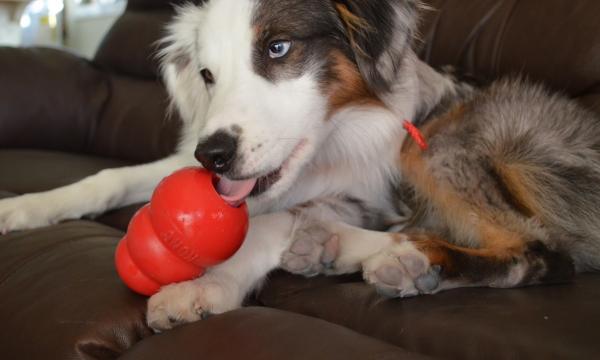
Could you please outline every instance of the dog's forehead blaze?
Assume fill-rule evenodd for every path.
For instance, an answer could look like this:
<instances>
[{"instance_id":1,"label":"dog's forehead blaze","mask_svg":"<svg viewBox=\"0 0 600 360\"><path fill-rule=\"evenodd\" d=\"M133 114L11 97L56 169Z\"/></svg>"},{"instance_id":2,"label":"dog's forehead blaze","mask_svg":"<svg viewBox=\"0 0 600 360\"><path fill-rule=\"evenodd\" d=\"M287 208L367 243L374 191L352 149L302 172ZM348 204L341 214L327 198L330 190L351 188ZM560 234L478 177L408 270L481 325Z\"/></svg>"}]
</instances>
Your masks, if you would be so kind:
<instances>
[{"instance_id":1,"label":"dog's forehead blaze","mask_svg":"<svg viewBox=\"0 0 600 360\"><path fill-rule=\"evenodd\" d=\"M250 23L254 5L254 0L220 0L206 2L203 9L202 18L187 20L193 33L190 37L196 38L196 47L192 52L200 54L200 65L218 73L220 68L228 67L232 64L247 64L250 57L250 47L253 36L248 27Z\"/></svg>"}]
</instances>

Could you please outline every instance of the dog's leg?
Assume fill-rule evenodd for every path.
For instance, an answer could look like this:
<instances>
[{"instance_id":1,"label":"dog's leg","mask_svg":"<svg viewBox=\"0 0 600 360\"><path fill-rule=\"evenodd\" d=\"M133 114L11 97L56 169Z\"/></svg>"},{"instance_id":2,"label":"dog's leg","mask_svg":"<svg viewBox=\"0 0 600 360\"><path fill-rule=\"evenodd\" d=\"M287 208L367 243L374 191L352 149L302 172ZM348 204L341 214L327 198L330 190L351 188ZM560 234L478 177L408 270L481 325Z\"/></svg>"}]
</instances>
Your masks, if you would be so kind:
<instances>
[{"instance_id":1,"label":"dog's leg","mask_svg":"<svg viewBox=\"0 0 600 360\"><path fill-rule=\"evenodd\" d=\"M148 324L156 330L169 329L180 324L198 320L209 314L222 313L240 307L246 295L258 286L267 273L279 266L284 252L289 249L291 244L304 241L306 233L316 230L322 224L336 224L343 226L340 221L363 224L367 215L358 209L364 207L355 199L329 198L311 202L287 211L251 217L249 232L242 246L232 258L225 262L208 270L201 278L194 280L167 286L149 300L147 318ZM319 251L320 240L305 245L315 247L315 251Z\"/></svg>"},{"instance_id":2,"label":"dog's leg","mask_svg":"<svg viewBox=\"0 0 600 360\"><path fill-rule=\"evenodd\" d=\"M473 148L465 149L460 141L453 143L449 137L443 147L436 147L432 133L436 126L451 126L460 118L450 116L444 123L440 120L425 127L424 132L431 140L429 152L423 152L412 142L405 144L401 157L404 176L415 188L418 196L427 206L428 223L437 224L438 232L412 232L404 234L390 234L391 243L383 250L363 262L364 277L384 294L401 297L427 293L433 293L446 289L470 286L513 287L541 283L563 282L571 279L575 272L573 260L560 244L566 234L541 225L539 208L531 205L539 203L536 190L525 192L517 190L532 187L531 182L518 170L511 170L512 182L508 182L488 164L493 160L496 164L500 161L492 156L479 156Z\"/></svg>"},{"instance_id":3,"label":"dog's leg","mask_svg":"<svg viewBox=\"0 0 600 360\"><path fill-rule=\"evenodd\" d=\"M320 261L312 265L311 272L291 270L306 275L312 275L317 273L338 274L356 271L362 267L363 275L366 281L374 286L384 295L395 297L406 297L421 294L429 294L452 288L476 286L485 286L501 288L523 286L542 283L555 283L569 281L574 274L574 265L568 254L550 248L541 241L520 242L522 246L513 246L513 242L504 247L487 247L476 249L467 248L454 245L431 233L416 231L401 234L373 231L337 223L326 225L316 232L324 232L318 236L335 241L335 255L328 255L326 250L320 253ZM498 231L482 235L496 238L482 241L489 244L504 242L500 237L505 235L516 236L497 228ZM296 255L294 259L305 259Z\"/></svg>"},{"instance_id":4,"label":"dog's leg","mask_svg":"<svg viewBox=\"0 0 600 360\"><path fill-rule=\"evenodd\" d=\"M143 165L104 170L79 182L56 189L40 193L28 194L0 201L0 232L5 233L11 231L29 229L53 224L63 220L80 218L85 215L99 214L109 209L128 205L148 200L159 181L176 169L193 164L193 157L179 154L156 162Z\"/></svg>"},{"instance_id":5,"label":"dog's leg","mask_svg":"<svg viewBox=\"0 0 600 360\"><path fill-rule=\"evenodd\" d=\"M211 314L222 313L240 307L245 297L252 289L258 285L265 275L279 264L281 253L288 247L296 218L288 212L282 212L258 216L251 218L249 231L245 240L241 247L234 256L225 262L210 269L199 279L166 286L148 300L147 323L154 329L159 331L169 329L183 323L197 321Z\"/></svg>"},{"instance_id":6,"label":"dog's leg","mask_svg":"<svg viewBox=\"0 0 600 360\"><path fill-rule=\"evenodd\" d=\"M385 217L381 211L356 198L339 196L321 199L317 202L311 202L291 210L300 219L294 232L292 243L282 256L281 267L290 272L307 276L313 276L319 274L340 274L358 271L362 260L361 255L367 253L374 253L387 244L374 241L367 243L360 240L361 234L368 232L362 228L375 229L381 229L385 227Z\"/></svg>"},{"instance_id":7,"label":"dog's leg","mask_svg":"<svg viewBox=\"0 0 600 360\"><path fill-rule=\"evenodd\" d=\"M368 230L341 222L325 222L314 219L301 226L295 233L293 243L287 251L283 254L281 266L285 271L309 277L321 274L336 275L356 272L360 270L362 262L371 256L385 249L392 241L388 233Z\"/></svg>"},{"instance_id":8,"label":"dog's leg","mask_svg":"<svg viewBox=\"0 0 600 360\"><path fill-rule=\"evenodd\" d=\"M551 249L540 241L530 241L518 247L506 247L473 249L456 246L431 233L423 232L413 232L404 234L389 234L391 242L388 247L363 262L363 275L366 281L376 287L380 293L392 297L406 297L421 294L431 294L444 290L462 287L483 286L502 288L517 287L545 283L556 283L570 281L575 273L572 259L565 253Z\"/></svg>"},{"instance_id":9,"label":"dog's leg","mask_svg":"<svg viewBox=\"0 0 600 360\"><path fill-rule=\"evenodd\" d=\"M340 223L325 223L313 228L307 228L298 242L284 256L284 265L287 270L308 276L319 274L339 274L353 272L362 269L365 280L376 287L385 296L403 297L433 293L447 289L472 286L513 287L526 285L569 281L574 273L573 263L568 254L550 248L540 241L522 241L506 242L503 236L518 236L505 230L487 228L488 233L482 235L491 239L482 239L482 243L507 245L474 249L456 246L431 233L416 231L403 234L371 231ZM315 244L324 244L319 247Z\"/></svg>"}]
</instances>

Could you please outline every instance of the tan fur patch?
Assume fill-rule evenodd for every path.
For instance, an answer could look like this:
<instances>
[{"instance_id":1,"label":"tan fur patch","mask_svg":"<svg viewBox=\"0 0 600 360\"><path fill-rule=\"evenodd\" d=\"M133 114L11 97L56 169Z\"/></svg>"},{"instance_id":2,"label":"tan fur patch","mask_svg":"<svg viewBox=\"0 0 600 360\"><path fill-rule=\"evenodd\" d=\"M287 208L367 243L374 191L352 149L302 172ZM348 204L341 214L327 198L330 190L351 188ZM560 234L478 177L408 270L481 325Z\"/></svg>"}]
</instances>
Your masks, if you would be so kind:
<instances>
[{"instance_id":1,"label":"tan fur patch","mask_svg":"<svg viewBox=\"0 0 600 360\"><path fill-rule=\"evenodd\" d=\"M340 51L336 51L330 54L332 65L332 70L335 75L335 79L332 83L328 84L327 92L329 100L329 116L345 106L352 105L361 105L359 104L378 106L384 106L382 102L377 97L367 86L358 69L354 63L346 57Z\"/></svg>"},{"instance_id":2,"label":"tan fur patch","mask_svg":"<svg viewBox=\"0 0 600 360\"><path fill-rule=\"evenodd\" d=\"M535 180L530 178L529 174L539 172L535 169L529 169L525 166L518 164L513 164L495 163L494 167L510 195L514 206L518 208L522 213L529 217L539 215L538 209L542 208L535 195L537 186L535 184Z\"/></svg>"},{"instance_id":3,"label":"tan fur patch","mask_svg":"<svg viewBox=\"0 0 600 360\"><path fill-rule=\"evenodd\" d=\"M467 239L475 239L488 255L500 258L506 258L521 250L525 242L523 235L505 227L495 220L495 215L485 208L477 207L464 199L457 192L453 191L451 186L434 178L423 157L423 152L414 141L407 139L403 145L400 157L400 165L407 180L416 188L419 195L425 198L427 202L432 204L443 218L445 223L450 227L455 237ZM427 139L433 136L446 126L458 126L465 110L464 106L459 106L445 116L432 120L421 130Z\"/></svg>"},{"instance_id":4,"label":"tan fur patch","mask_svg":"<svg viewBox=\"0 0 600 360\"><path fill-rule=\"evenodd\" d=\"M430 120L421 130L421 132L426 140L432 137L442 131L442 129L446 129L451 130L452 128L460 125L460 120L467 109L467 104L461 103L442 116ZM413 140L409 137L407 137L402 147L402 152L410 152L415 151L420 152L421 150Z\"/></svg>"},{"instance_id":5,"label":"tan fur patch","mask_svg":"<svg viewBox=\"0 0 600 360\"><path fill-rule=\"evenodd\" d=\"M361 47L356 41L355 33L365 32L369 32L373 31L371 25L365 20L359 17L350 11L347 6L343 4L337 3L335 6L340 18L344 24L346 29L351 46L361 55L365 57L369 57L368 55Z\"/></svg>"},{"instance_id":6,"label":"tan fur patch","mask_svg":"<svg viewBox=\"0 0 600 360\"><path fill-rule=\"evenodd\" d=\"M441 237L432 233L422 232L414 231L416 232L407 232L403 234L395 234L394 241L403 241L408 236L412 244L429 259L430 263L434 265L441 265L447 274L455 273L459 273L461 268L464 264L457 262L462 258L455 256L459 253L471 258L476 258L490 263L511 261L515 257L522 254L524 247L512 248L486 248L476 249L461 247L448 242Z\"/></svg>"}]
</instances>

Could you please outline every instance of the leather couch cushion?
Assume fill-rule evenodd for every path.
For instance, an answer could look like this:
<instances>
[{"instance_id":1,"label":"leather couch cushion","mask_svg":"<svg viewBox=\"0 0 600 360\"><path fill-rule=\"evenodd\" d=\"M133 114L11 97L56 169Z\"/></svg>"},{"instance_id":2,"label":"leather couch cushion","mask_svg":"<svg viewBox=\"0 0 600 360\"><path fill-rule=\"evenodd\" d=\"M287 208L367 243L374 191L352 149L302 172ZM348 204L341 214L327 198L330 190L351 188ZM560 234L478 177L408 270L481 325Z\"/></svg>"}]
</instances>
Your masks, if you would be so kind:
<instances>
[{"instance_id":1,"label":"leather couch cushion","mask_svg":"<svg viewBox=\"0 0 600 360\"><path fill-rule=\"evenodd\" d=\"M12 197L16 196L16 194L6 191L0 190L0 199L3 199Z\"/></svg>"},{"instance_id":2,"label":"leather couch cushion","mask_svg":"<svg viewBox=\"0 0 600 360\"><path fill-rule=\"evenodd\" d=\"M167 118L168 97L164 88L154 75L147 79L111 74L99 71L98 65L65 52L54 49L20 49L0 47L1 82L10 86L0 86L0 148L31 148L95 154L99 156L120 158L139 163L156 160L172 153L177 143L180 123L177 114ZM130 61L134 58L128 46L122 45L116 51ZM133 32L130 27L128 34L136 38L149 26L138 23L140 29ZM146 19L157 29L161 26L157 21ZM161 12L163 17L168 18L168 12ZM132 64L132 73L137 68Z\"/></svg>"},{"instance_id":3,"label":"leather couch cushion","mask_svg":"<svg viewBox=\"0 0 600 360\"><path fill-rule=\"evenodd\" d=\"M0 338L11 341L0 341L0 353L8 359L113 359L125 354L127 359L238 359L247 357L256 358L306 359L315 358L338 359L419 359L423 357L324 321L271 309L247 308L183 327L156 337L145 324L146 298L132 293L119 280L113 265L115 247L123 232L92 222L74 221L54 226L0 237L0 316L2 323Z\"/></svg>"},{"instance_id":4,"label":"leather couch cushion","mask_svg":"<svg viewBox=\"0 0 600 360\"><path fill-rule=\"evenodd\" d=\"M35 147L41 149L48 149L68 151L84 151L87 147L102 108L109 97L109 90L106 75L96 69L90 62L58 49L32 48L0 48L0 124L0 147Z\"/></svg>"},{"instance_id":5,"label":"leather couch cushion","mask_svg":"<svg viewBox=\"0 0 600 360\"><path fill-rule=\"evenodd\" d=\"M114 24L103 40L95 56L94 61L109 70L122 74L127 74L146 79L156 79L158 75L158 59L156 55L159 48L158 41L165 35L164 27L174 13L174 6L182 5L186 3L198 3L202 0L130 0L124 14Z\"/></svg>"},{"instance_id":6,"label":"leather couch cushion","mask_svg":"<svg viewBox=\"0 0 600 360\"><path fill-rule=\"evenodd\" d=\"M340 277L319 277L308 279L280 272L272 275L258 298L263 305L320 318L349 328L363 334L383 340L414 352L451 359L540 359L561 358L584 359L598 358L600 347L595 329L600 325L600 275L579 275L574 283L564 285L509 289L470 288L444 292L431 296L423 296L406 299L384 299L356 275Z\"/></svg>"},{"instance_id":7,"label":"leather couch cushion","mask_svg":"<svg viewBox=\"0 0 600 360\"><path fill-rule=\"evenodd\" d=\"M364 336L342 327L317 319L272 309L249 307L182 327L158 336L145 339L124 355L122 359L140 359L149 360L176 359L180 360L191 359L239 360L248 358L255 359L284 359L288 360L323 359L333 360L338 359L383 360L424 359L424 356L411 353L381 341Z\"/></svg>"},{"instance_id":8,"label":"leather couch cushion","mask_svg":"<svg viewBox=\"0 0 600 360\"><path fill-rule=\"evenodd\" d=\"M110 211L94 219L94 221L113 227L122 231L127 231L129 223L131 219L139 209L145 205L145 203L141 203L128 206Z\"/></svg>"},{"instance_id":9,"label":"leather couch cushion","mask_svg":"<svg viewBox=\"0 0 600 360\"><path fill-rule=\"evenodd\" d=\"M100 156L117 158L139 163L153 161L165 157L174 152L177 144L180 124L179 118L175 112L169 117L167 111L169 101L165 88L155 79L149 80L125 76L111 75L109 81L111 88L111 98L107 103L95 129L89 151ZM131 29L132 34L137 33Z\"/></svg>"},{"instance_id":10,"label":"leather couch cushion","mask_svg":"<svg viewBox=\"0 0 600 360\"><path fill-rule=\"evenodd\" d=\"M558 91L565 91L572 96L579 97L591 94L600 94L600 33L598 29L598 15L600 11L600 2L596 0L546 0L542 2L534 0L507 1L489 0L466 1L462 0L426 0L435 9L426 12L421 31L424 40L420 49L421 57L435 66L454 65L471 74L492 79L508 74L526 74L528 78L543 82Z\"/></svg>"},{"instance_id":11,"label":"leather couch cushion","mask_svg":"<svg viewBox=\"0 0 600 360\"><path fill-rule=\"evenodd\" d=\"M0 177L0 198L5 198L22 194L49 190L70 184L96 173L103 169L121 167L131 164L125 161L92 156L48 151L11 149L0 149L0 169L10 169L10 171L3 171ZM126 230L129 222L134 213L139 209L142 205L134 205L111 211L99 217L95 220L121 230Z\"/></svg>"},{"instance_id":12,"label":"leather couch cushion","mask_svg":"<svg viewBox=\"0 0 600 360\"><path fill-rule=\"evenodd\" d=\"M157 42L164 34L164 27L172 15L172 10L168 8L163 8L158 11L150 9L137 10L129 9L115 22L103 40L93 60L109 71L124 74L132 75L139 78L156 79L158 74Z\"/></svg>"},{"instance_id":13,"label":"leather couch cushion","mask_svg":"<svg viewBox=\"0 0 600 360\"><path fill-rule=\"evenodd\" d=\"M75 182L98 172L102 169L125 166L131 164L125 161L92 156L60 152L20 149L0 149L0 169L4 169L0 178L0 190L21 194L49 190Z\"/></svg>"},{"instance_id":14,"label":"leather couch cushion","mask_svg":"<svg viewBox=\"0 0 600 360\"><path fill-rule=\"evenodd\" d=\"M145 298L131 293L119 280L113 265L115 245L122 236L121 232L109 227L86 221L75 221L46 228L0 236L0 317L3 321L0 332L0 352L5 359L107 359L116 357L140 339L151 335L151 331L144 325Z\"/></svg>"}]
</instances>

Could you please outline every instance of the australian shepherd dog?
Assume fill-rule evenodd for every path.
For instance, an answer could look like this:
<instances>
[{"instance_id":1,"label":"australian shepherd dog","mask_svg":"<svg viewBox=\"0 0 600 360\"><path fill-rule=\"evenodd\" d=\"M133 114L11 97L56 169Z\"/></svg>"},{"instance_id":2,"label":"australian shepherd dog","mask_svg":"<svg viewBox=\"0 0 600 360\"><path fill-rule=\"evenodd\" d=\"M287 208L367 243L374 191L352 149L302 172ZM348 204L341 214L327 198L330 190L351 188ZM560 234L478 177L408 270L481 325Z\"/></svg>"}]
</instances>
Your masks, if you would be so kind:
<instances>
[{"instance_id":1,"label":"australian shepherd dog","mask_svg":"<svg viewBox=\"0 0 600 360\"><path fill-rule=\"evenodd\" d=\"M597 117L572 101L518 78L504 79L479 87L458 80L452 73L437 71L418 59L412 46L422 5L418 0L210 0L180 7L161 44L162 72L174 106L184 123L177 153L165 159L140 166L106 170L77 183L47 192L0 201L0 230L6 232L45 225L147 200L159 180L178 168L199 163L218 174L231 201L248 200L251 213L250 229L242 248L228 261L213 268L199 279L167 286L149 300L147 323L158 331L237 308L269 272L277 267L308 276L362 271L365 281L387 297L408 297L467 286L510 287L569 281L576 272L600 269L600 128Z\"/></svg>"}]
</instances>

